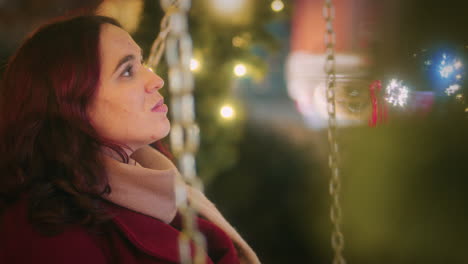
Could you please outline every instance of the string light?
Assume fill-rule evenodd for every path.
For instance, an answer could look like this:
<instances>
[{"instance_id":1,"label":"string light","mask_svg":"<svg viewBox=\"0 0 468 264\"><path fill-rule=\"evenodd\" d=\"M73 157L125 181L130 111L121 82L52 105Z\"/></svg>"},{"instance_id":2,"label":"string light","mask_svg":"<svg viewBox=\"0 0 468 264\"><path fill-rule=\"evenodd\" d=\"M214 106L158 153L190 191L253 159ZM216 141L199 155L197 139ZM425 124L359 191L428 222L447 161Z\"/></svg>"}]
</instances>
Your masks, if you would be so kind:
<instances>
[{"instance_id":1,"label":"string light","mask_svg":"<svg viewBox=\"0 0 468 264\"><path fill-rule=\"evenodd\" d=\"M284 3L280 0L274 0L271 4L271 6L272 10L276 12L280 12L284 7Z\"/></svg>"},{"instance_id":2,"label":"string light","mask_svg":"<svg viewBox=\"0 0 468 264\"><path fill-rule=\"evenodd\" d=\"M240 63L238 64L236 64L234 68L234 74L239 77L240 77L244 76L247 72L246 66Z\"/></svg>"},{"instance_id":3,"label":"string light","mask_svg":"<svg viewBox=\"0 0 468 264\"><path fill-rule=\"evenodd\" d=\"M197 59L193 58L192 58L190 62L190 67L191 71L194 71L195 72L199 70L200 68L200 63Z\"/></svg>"},{"instance_id":4,"label":"string light","mask_svg":"<svg viewBox=\"0 0 468 264\"><path fill-rule=\"evenodd\" d=\"M402 107L406 105L409 93L409 89L405 85L404 86L402 81L394 79L393 78L388 86L387 84L386 91L385 100L394 106L400 106Z\"/></svg>"},{"instance_id":5,"label":"string light","mask_svg":"<svg viewBox=\"0 0 468 264\"><path fill-rule=\"evenodd\" d=\"M235 113L234 108L228 105L225 105L221 107L220 112L221 117L225 119L232 119L234 117Z\"/></svg>"}]
</instances>

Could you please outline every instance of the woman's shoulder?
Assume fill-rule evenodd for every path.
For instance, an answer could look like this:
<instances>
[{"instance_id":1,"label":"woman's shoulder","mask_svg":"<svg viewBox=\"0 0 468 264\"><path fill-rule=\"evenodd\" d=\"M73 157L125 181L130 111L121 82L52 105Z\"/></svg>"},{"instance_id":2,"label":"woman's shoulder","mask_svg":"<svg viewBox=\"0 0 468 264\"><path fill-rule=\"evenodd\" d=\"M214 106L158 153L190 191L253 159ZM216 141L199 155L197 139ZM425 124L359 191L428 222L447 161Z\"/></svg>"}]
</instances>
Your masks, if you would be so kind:
<instances>
[{"instance_id":1,"label":"woman's shoulder","mask_svg":"<svg viewBox=\"0 0 468 264\"><path fill-rule=\"evenodd\" d=\"M27 200L23 198L6 208L3 212L1 217L0 226L1 233L0 240L0 263L94 263L106 263L104 255L98 243L92 235L83 227L77 225L67 228L61 233L51 236L45 235L36 230L28 221L27 212Z\"/></svg>"}]
</instances>

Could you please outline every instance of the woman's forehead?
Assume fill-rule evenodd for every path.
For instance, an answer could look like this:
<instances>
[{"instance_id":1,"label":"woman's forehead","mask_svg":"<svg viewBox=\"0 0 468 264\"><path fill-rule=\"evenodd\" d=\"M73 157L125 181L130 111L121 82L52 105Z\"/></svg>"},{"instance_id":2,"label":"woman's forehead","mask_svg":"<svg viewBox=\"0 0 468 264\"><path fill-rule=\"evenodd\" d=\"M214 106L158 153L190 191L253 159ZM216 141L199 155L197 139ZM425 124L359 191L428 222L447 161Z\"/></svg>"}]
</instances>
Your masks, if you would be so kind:
<instances>
[{"instance_id":1,"label":"woman's forehead","mask_svg":"<svg viewBox=\"0 0 468 264\"><path fill-rule=\"evenodd\" d=\"M123 56L131 55L140 56L140 48L126 31L116 26L109 24L104 24L101 29L100 38L100 49L103 71L109 70L108 68L114 67ZM105 72L102 73L106 74Z\"/></svg>"}]
</instances>

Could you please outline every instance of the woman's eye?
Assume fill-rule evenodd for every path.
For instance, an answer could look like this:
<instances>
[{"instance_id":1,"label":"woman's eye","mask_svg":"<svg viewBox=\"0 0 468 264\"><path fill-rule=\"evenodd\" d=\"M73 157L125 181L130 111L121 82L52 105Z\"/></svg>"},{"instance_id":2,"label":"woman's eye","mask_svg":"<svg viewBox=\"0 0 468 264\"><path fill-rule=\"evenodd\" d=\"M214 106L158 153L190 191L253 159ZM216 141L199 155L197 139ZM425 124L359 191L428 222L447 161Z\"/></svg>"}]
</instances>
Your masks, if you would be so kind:
<instances>
[{"instance_id":1,"label":"woman's eye","mask_svg":"<svg viewBox=\"0 0 468 264\"><path fill-rule=\"evenodd\" d=\"M133 67L134 66L130 65L126 67L124 71L123 71L121 76L124 77L131 77L133 74Z\"/></svg>"}]
</instances>

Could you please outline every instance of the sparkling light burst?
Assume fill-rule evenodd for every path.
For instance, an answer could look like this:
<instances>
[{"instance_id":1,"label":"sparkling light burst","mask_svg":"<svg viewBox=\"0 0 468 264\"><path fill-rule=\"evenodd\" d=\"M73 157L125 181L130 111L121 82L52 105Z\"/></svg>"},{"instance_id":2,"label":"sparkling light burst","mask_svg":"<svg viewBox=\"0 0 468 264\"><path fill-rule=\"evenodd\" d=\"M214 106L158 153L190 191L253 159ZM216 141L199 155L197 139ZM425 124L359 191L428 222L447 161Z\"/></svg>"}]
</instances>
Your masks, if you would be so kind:
<instances>
[{"instance_id":1,"label":"sparkling light burst","mask_svg":"<svg viewBox=\"0 0 468 264\"><path fill-rule=\"evenodd\" d=\"M385 98L384 98L386 101L394 106L398 106L403 107L406 105L408 98L409 93L409 89L405 86L401 80L392 79L388 85L387 85L385 93Z\"/></svg>"}]
</instances>

